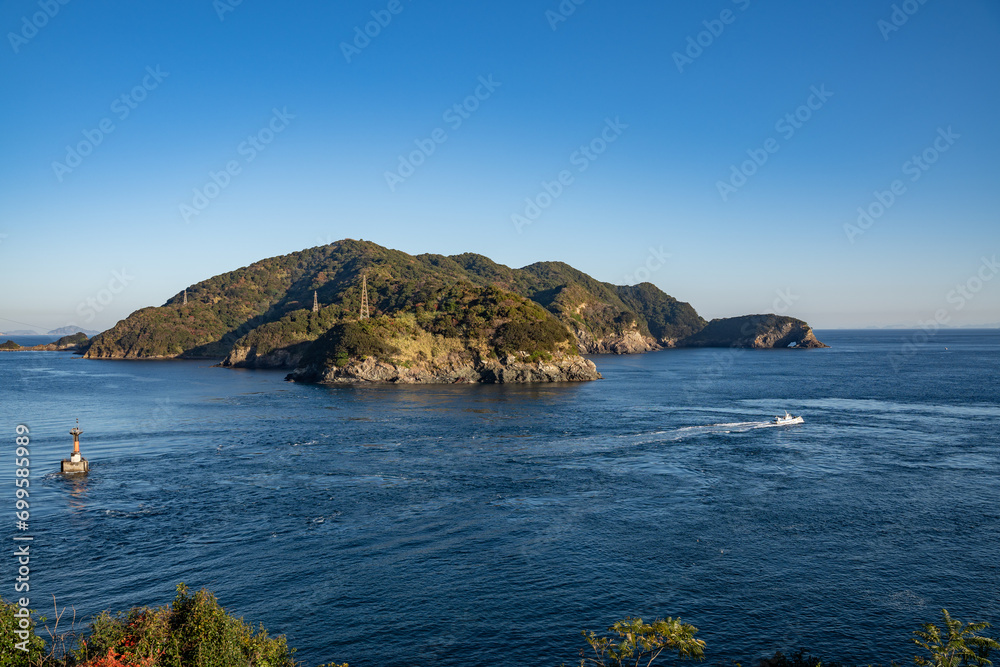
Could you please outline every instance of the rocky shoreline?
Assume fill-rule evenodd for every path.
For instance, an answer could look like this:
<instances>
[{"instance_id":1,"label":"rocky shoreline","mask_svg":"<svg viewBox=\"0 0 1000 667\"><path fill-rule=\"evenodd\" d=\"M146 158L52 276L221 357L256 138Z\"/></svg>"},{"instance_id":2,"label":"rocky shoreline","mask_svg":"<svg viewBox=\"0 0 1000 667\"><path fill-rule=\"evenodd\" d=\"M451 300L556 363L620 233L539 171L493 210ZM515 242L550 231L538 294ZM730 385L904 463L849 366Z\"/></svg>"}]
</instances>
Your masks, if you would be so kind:
<instances>
[{"instance_id":1,"label":"rocky shoreline","mask_svg":"<svg viewBox=\"0 0 1000 667\"><path fill-rule=\"evenodd\" d=\"M256 347L236 345L219 365L223 367L235 368L286 369L293 369L299 367L309 346L312 341L305 341L282 348L271 350L263 354L258 354Z\"/></svg>"},{"instance_id":2,"label":"rocky shoreline","mask_svg":"<svg viewBox=\"0 0 1000 667\"><path fill-rule=\"evenodd\" d=\"M587 354L639 354L664 348L655 338L641 334L638 330L634 329L597 339L588 331L580 327L574 327L573 332L577 338L579 352Z\"/></svg>"},{"instance_id":3,"label":"rocky shoreline","mask_svg":"<svg viewBox=\"0 0 1000 667\"><path fill-rule=\"evenodd\" d=\"M597 380L602 378L593 362L582 357L576 356L556 360L528 362L510 356L503 360L480 360L470 363L457 362L432 364L422 363L407 365L389 363L370 357L364 360L353 359L343 366L330 366L310 365L298 368L287 376L287 380L298 382L331 384L384 383L409 384L505 384L575 382Z\"/></svg>"},{"instance_id":4,"label":"rocky shoreline","mask_svg":"<svg viewBox=\"0 0 1000 667\"><path fill-rule=\"evenodd\" d=\"M309 359L308 351L311 341L305 341L259 354L256 346L236 346L220 365L226 367L273 369L290 369L286 380L305 383L337 384L383 383L404 384L539 383L589 381L602 378L593 362L582 357L560 355L547 361L527 361L525 354L511 354L500 360L470 348L431 359L397 359L372 356L347 358L338 365ZM771 315L751 315L741 317L713 320L700 333L678 340L659 340L642 334L636 329L596 338L583 328L572 327L577 347L582 354L637 354L672 348L731 347L750 349L810 349L828 347L817 339L807 323L793 318Z\"/></svg>"},{"instance_id":5,"label":"rocky shoreline","mask_svg":"<svg viewBox=\"0 0 1000 667\"><path fill-rule=\"evenodd\" d=\"M815 349L829 347L816 338L812 328L804 321L789 317L773 315L749 315L737 317L712 320L701 331L681 339L659 339L644 335L635 329L597 339L584 329L577 327L573 328L581 354L639 354L651 351L674 348L732 347L747 349Z\"/></svg>"}]
</instances>

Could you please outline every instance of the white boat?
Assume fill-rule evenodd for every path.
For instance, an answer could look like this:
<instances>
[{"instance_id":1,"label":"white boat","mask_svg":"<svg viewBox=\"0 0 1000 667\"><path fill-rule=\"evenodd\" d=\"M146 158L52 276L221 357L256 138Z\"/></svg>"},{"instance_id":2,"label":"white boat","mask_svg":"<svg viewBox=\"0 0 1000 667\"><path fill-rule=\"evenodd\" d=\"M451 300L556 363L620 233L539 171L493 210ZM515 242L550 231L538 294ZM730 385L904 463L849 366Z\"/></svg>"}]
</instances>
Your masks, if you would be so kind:
<instances>
[{"instance_id":1,"label":"white boat","mask_svg":"<svg viewBox=\"0 0 1000 667\"><path fill-rule=\"evenodd\" d=\"M803 417L799 416L792 416L786 411L785 416L778 416L773 419L771 423L775 425L788 425L805 423Z\"/></svg>"}]
</instances>

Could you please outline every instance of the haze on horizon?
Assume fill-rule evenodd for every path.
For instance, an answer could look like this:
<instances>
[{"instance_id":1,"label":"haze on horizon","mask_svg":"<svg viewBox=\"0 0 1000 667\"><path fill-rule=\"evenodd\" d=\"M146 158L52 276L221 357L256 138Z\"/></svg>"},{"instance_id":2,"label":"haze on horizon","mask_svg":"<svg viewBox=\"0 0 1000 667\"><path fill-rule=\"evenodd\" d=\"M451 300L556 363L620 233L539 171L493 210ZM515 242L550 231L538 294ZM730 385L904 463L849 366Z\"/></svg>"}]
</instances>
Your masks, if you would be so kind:
<instances>
[{"instance_id":1,"label":"haze on horizon","mask_svg":"<svg viewBox=\"0 0 1000 667\"><path fill-rule=\"evenodd\" d=\"M999 127L995 120L1000 96L1000 6L984 0L849 1L828 6L729 0L679 7L645 1L624 5L580 0L473 5L402 0L353 0L334 7L314 0L283 8L220 0L147 7L115 0L97 6L73 2L13 0L0 7L4 140L0 197L0 331L66 326L103 330L138 308L160 304L190 284L261 259L347 238L361 238L413 254L478 252L513 268L548 259L561 261L616 285L648 280L708 318L772 311L805 319L816 329L885 326L912 328L943 314L949 326L1000 326ZM99 312L87 303L111 293Z\"/></svg>"}]
</instances>

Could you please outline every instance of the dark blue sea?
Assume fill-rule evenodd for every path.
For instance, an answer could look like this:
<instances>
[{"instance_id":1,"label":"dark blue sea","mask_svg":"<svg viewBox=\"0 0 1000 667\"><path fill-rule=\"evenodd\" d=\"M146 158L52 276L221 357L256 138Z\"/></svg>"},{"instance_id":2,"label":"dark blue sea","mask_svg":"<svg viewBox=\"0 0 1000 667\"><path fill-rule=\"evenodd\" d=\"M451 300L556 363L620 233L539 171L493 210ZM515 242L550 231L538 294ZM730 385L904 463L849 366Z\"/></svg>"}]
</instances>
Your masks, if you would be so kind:
<instances>
[{"instance_id":1,"label":"dark blue sea","mask_svg":"<svg viewBox=\"0 0 1000 667\"><path fill-rule=\"evenodd\" d=\"M167 604L178 582L212 589L227 609L288 638L306 664L347 660L353 667L419 665L554 666L577 662L582 629L601 630L620 618L680 616L699 628L710 662L734 659L746 665L775 651L804 648L828 661L911 661L911 633L946 609L961 620L1000 620L1000 330L923 333L896 331L820 331L831 349L807 351L671 350L637 356L594 357L604 381L553 386L375 386L330 388L286 383L282 372L227 370L202 362L89 361L64 353L0 353L2 416L0 477L3 535L13 536L14 425L28 424L32 436L31 603L44 612L55 598L85 618L100 610ZM86 479L68 479L54 473L72 448L69 431L78 417L92 470ZM12 597L15 561L0 555L0 592ZM805 416L802 426L770 427L766 421L785 410Z\"/></svg>"}]
</instances>

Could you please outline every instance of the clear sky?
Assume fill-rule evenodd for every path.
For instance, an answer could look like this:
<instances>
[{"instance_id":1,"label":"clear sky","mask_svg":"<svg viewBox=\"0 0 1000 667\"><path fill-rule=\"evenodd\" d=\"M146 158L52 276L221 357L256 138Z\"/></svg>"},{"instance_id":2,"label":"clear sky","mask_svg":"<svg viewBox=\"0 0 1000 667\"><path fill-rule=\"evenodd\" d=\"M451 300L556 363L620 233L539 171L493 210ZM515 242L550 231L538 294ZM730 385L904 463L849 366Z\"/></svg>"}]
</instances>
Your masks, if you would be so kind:
<instances>
[{"instance_id":1,"label":"clear sky","mask_svg":"<svg viewBox=\"0 0 1000 667\"><path fill-rule=\"evenodd\" d=\"M649 280L709 318L772 311L805 318L815 327L914 326L941 313L951 325L1000 324L1000 269L990 262L1000 251L1000 4L985 0L846 0L834 3L748 0L697 2L378 0L275 2L184 0L156 3L68 0L7 0L0 7L0 80L3 92L0 173L0 330L68 325L102 330L139 307L160 304L185 286L260 259L346 238L362 238L411 253L479 252L515 268L538 260L561 260L614 284Z\"/></svg>"}]
</instances>

